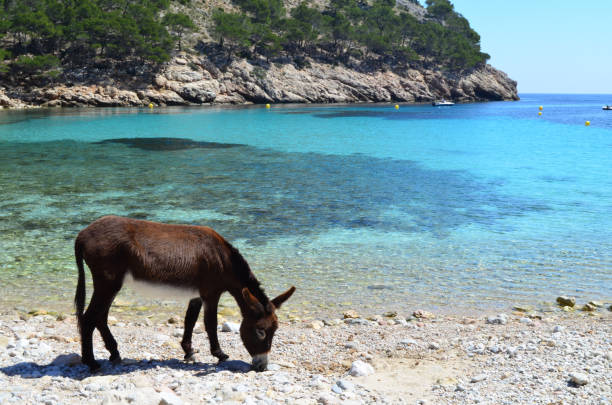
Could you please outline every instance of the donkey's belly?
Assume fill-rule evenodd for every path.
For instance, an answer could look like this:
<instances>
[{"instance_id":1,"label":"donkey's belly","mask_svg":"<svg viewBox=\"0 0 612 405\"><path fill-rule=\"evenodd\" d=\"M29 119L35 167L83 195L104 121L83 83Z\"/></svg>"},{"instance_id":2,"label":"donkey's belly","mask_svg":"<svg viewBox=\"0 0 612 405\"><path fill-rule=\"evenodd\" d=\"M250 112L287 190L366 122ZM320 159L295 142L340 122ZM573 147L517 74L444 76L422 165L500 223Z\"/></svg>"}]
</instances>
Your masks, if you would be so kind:
<instances>
[{"instance_id":1,"label":"donkey's belly","mask_svg":"<svg viewBox=\"0 0 612 405\"><path fill-rule=\"evenodd\" d=\"M139 293L149 297L163 299L178 299L191 298L199 296L198 288L192 287L188 287L162 283L135 279L128 270L124 280L125 284Z\"/></svg>"}]
</instances>

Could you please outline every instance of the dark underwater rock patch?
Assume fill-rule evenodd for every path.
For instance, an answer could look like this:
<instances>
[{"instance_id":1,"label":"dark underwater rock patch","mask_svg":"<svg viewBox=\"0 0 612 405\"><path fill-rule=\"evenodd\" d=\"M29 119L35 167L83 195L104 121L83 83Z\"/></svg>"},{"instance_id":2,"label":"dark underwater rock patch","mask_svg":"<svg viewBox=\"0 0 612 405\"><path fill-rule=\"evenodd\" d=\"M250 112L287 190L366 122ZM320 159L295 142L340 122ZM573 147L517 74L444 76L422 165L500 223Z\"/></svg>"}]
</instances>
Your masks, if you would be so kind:
<instances>
[{"instance_id":1,"label":"dark underwater rock patch","mask_svg":"<svg viewBox=\"0 0 612 405\"><path fill-rule=\"evenodd\" d=\"M369 285L368 284L367 289L374 290L392 290L393 288L393 286L386 285L382 284L372 284L374 285Z\"/></svg>"},{"instance_id":2,"label":"dark underwater rock patch","mask_svg":"<svg viewBox=\"0 0 612 405\"><path fill-rule=\"evenodd\" d=\"M127 145L127 146L144 150L155 151L170 151L192 149L223 149L242 146L245 146L241 144L222 143L201 141L196 141L186 138L157 137L159 138L121 138L107 139L94 144L105 144L114 143Z\"/></svg>"}]
</instances>

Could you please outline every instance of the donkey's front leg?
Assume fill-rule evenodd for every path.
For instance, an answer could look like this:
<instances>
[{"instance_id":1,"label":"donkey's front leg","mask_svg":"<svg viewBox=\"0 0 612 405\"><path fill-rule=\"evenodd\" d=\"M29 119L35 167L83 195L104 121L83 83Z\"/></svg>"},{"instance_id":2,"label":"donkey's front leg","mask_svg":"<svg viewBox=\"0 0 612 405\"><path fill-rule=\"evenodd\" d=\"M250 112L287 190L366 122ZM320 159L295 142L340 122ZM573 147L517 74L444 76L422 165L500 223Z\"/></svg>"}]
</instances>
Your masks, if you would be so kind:
<instances>
[{"instance_id":1,"label":"donkey's front leg","mask_svg":"<svg viewBox=\"0 0 612 405\"><path fill-rule=\"evenodd\" d=\"M220 295L214 295L216 296L206 298L204 302L205 306L204 321L209 340L211 353L214 356L218 358L219 362L223 362L229 358L221 349L219 343L217 333L217 311Z\"/></svg>"},{"instance_id":2,"label":"donkey's front leg","mask_svg":"<svg viewBox=\"0 0 612 405\"><path fill-rule=\"evenodd\" d=\"M198 350L194 351L192 345L192 336L193 330L201 309L202 305L202 301L199 297L190 300L187 311L185 317L184 331L182 340L181 345L185 353L184 360L186 361L190 361L194 360L194 355Z\"/></svg>"}]
</instances>

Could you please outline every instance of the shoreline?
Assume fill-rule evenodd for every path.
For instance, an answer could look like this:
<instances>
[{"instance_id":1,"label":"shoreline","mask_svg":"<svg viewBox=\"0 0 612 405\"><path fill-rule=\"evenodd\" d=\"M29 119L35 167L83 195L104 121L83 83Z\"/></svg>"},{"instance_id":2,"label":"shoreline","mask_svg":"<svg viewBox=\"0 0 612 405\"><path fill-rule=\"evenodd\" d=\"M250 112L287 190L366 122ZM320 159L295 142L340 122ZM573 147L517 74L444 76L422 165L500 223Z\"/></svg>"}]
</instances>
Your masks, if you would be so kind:
<instances>
[{"instance_id":1,"label":"shoreline","mask_svg":"<svg viewBox=\"0 0 612 405\"><path fill-rule=\"evenodd\" d=\"M593 316L583 312L531 314L505 312L493 317L442 316L422 312L420 318L388 314L369 318L343 318L342 313L323 321L282 321L273 343L269 371L258 373L249 371L249 358L237 333L219 332L221 347L230 355L231 362L216 364L208 351L208 344L200 319L195 328L194 346L201 350L195 363L184 363L179 343L182 332L182 318L159 321L130 319L115 313L110 323L124 361L121 366L111 366L98 333L94 334L95 356L103 362L102 373L90 375L87 368L79 363L80 344L73 315L60 320L48 315L25 315L12 312L0 316L0 403L26 403L75 404L83 402L117 404L137 403L272 404L281 403L312 404L358 404L379 403L402 404L502 403L563 404L608 403L612 397L612 312L601 307ZM373 374L352 377L351 370L357 360L373 366Z\"/></svg>"},{"instance_id":2,"label":"shoreline","mask_svg":"<svg viewBox=\"0 0 612 405\"><path fill-rule=\"evenodd\" d=\"M564 313L587 314L607 313L612 304L612 299L593 297L586 299L576 297L574 308L562 308L555 300L556 296L551 296L549 300L536 302L515 300L501 301L492 299L484 300L478 306L471 303L455 303L437 304L411 297L410 301L398 302L392 305L388 303L369 303L362 301L325 303L302 294L298 288L298 295L284 305L278 316L281 321L294 322L307 322L334 318L346 311L356 311L366 318L373 317L384 313L393 312L408 319L414 311L425 311L447 317L484 317L504 313L540 314L544 316L557 316ZM134 285L127 285L121 290L111 306L110 315L136 321L146 318L156 322L173 317L183 318L189 301L193 297L189 295L164 294L162 290L150 290L134 289ZM33 314L49 314L53 316L72 316L74 309L73 304L74 292L70 289L59 293L54 300L46 299L40 304L34 304L30 301L22 299L0 299L1 307L20 316L27 317ZM220 322L227 320L234 322L240 319L239 309L230 294L223 294L219 303L218 317ZM86 305L88 305L93 289L89 283L87 287ZM597 307L586 308L591 302L596 303Z\"/></svg>"},{"instance_id":3,"label":"shoreline","mask_svg":"<svg viewBox=\"0 0 612 405\"><path fill-rule=\"evenodd\" d=\"M142 110L155 112L156 109L173 110L208 108L232 109L255 108L265 108L266 104L270 104L270 108L275 109L337 107L385 107L397 105L411 107L419 106L432 107L431 101L361 101L358 100L349 102L308 102L280 101L271 103L247 101L239 103L225 102L213 102L197 104L193 103L180 105L154 105L152 109L145 103L137 105L119 105L101 106L85 104L82 105L70 106L29 105L21 107L5 107L0 103L0 111L12 112L37 111L69 113L72 111L76 112L83 111L96 111L115 110L126 111L131 110L138 111ZM485 103L514 102L521 100L467 100L454 102L458 105Z\"/></svg>"}]
</instances>

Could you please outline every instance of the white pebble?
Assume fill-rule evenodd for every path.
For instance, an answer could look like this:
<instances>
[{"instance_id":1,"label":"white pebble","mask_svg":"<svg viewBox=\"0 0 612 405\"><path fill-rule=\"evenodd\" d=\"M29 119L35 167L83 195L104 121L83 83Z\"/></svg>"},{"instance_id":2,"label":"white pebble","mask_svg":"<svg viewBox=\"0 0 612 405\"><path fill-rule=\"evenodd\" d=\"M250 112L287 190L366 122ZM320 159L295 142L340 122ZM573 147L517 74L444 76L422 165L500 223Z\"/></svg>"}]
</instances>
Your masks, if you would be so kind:
<instances>
[{"instance_id":1,"label":"white pebble","mask_svg":"<svg viewBox=\"0 0 612 405\"><path fill-rule=\"evenodd\" d=\"M222 326L221 332L227 332L238 333L240 329L240 325L237 323L235 323L227 321Z\"/></svg>"},{"instance_id":2,"label":"white pebble","mask_svg":"<svg viewBox=\"0 0 612 405\"><path fill-rule=\"evenodd\" d=\"M483 381L487 379L487 375L485 374L480 374L471 378L470 382L473 383L475 383Z\"/></svg>"},{"instance_id":3,"label":"white pebble","mask_svg":"<svg viewBox=\"0 0 612 405\"><path fill-rule=\"evenodd\" d=\"M374 369L371 365L360 360L357 360L352 363L349 373L352 376L366 376L374 373Z\"/></svg>"},{"instance_id":4,"label":"white pebble","mask_svg":"<svg viewBox=\"0 0 612 405\"><path fill-rule=\"evenodd\" d=\"M247 392L251 390L251 387L243 384L237 384L232 387L232 390L236 392Z\"/></svg>"},{"instance_id":5,"label":"white pebble","mask_svg":"<svg viewBox=\"0 0 612 405\"><path fill-rule=\"evenodd\" d=\"M412 345L417 346L418 344L419 343L415 340L410 338L407 338L400 341L399 340L399 345L407 346L411 346Z\"/></svg>"},{"instance_id":6,"label":"white pebble","mask_svg":"<svg viewBox=\"0 0 612 405\"><path fill-rule=\"evenodd\" d=\"M349 381L340 379L336 383L336 385L342 389L344 391L351 391L355 388L354 384Z\"/></svg>"},{"instance_id":7,"label":"white pebble","mask_svg":"<svg viewBox=\"0 0 612 405\"><path fill-rule=\"evenodd\" d=\"M507 315L503 314L498 314L497 316L493 317L487 317L486 322L486 323L491 324L506 324L507 322Z\"/></svg>"},{"instance_id":8,"label":"white pebble","mask_svg":"<svg viewBox=\"0 0 612 405\"><path fill-rule=\"evenodd\" d=\"M48 353L52 350L51 346L50 346L43 342L40 342L38 345L37 352L38 354L43 355Z\"/></svg>"},{"instance_id":9,"label":"white pebble","mask_svg":"<svg viewBox=\"0 0 612 405\"><path fill-rule=\"evenodd\" d=\"M324 405L328 405L333 404L337 402L337 400L330 395L325 393L321 394L320 394L317 401L318 403Z\"/></svg>"},{"instance_id":10,"label":"white pebble","mask_svg":"<svg viewBox=\"0 0 612 405\"><path fill-rule=\"evenodd\" d=\"M86 385L85 385L84 389L88 391L90 391L94 392L102 390L102 386L101 388L100 384L94 383L90 383Z\"/></svg>"},{"instance_id":11,"label":"white pebble","mask_svg":"<svg viewBox=\"0 0 612 405\"><path fill-rule=\"evenodd\" d=\"M183 401L176 395L170 392L165 391L160 393L160 397L159 405L182 405Z\"/></svg>"},{"instance_id":12,"label":"white pebble","mask_svg":"<svg viewBox=\"0 0 612 405\"><path fill-rule=\"evenodd\" d=\"M588 378L585 374L576 372L574 372L569 374L570 380L573 383L578 386L582 386L587 384L588 382Z\"/></svg>"},{"instance_id":13,"label":"white pebble","mask_svg":"<svg viewBox=\"0 0 612 405\"><path fill-rule=\"evenodd\" d=\"M474 353L477 354L484 354L485 352L485 348L484 344L480 343L476 344L473 344L468 347L468 352Z\"/></svg>"},{"instance_id":14,"label":"white pebble","mask_svg":"<svg viewBox=\"0 0 612 405\"><path fill-rule=\"evenodd\" d=\"M318 330L324 327L324 323L323 322L319 320L314 320L316 321L311 322L309 326L311 328L315 330Z\"/></svg>"}]
</instances>

